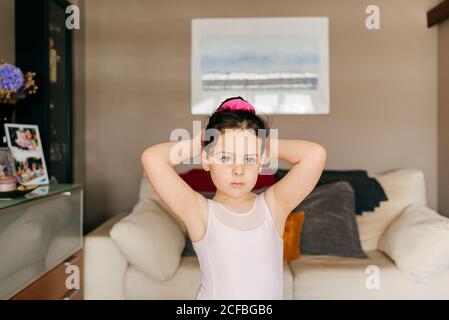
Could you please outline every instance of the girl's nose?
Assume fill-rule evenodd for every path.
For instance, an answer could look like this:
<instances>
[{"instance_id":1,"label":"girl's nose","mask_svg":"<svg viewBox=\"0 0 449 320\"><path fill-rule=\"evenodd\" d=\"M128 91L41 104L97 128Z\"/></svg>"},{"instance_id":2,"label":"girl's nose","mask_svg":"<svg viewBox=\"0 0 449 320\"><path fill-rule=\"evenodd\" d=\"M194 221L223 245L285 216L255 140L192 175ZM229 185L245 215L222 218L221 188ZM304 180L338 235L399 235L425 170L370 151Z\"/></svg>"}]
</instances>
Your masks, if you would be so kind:
<instances>
[{"instance_id":1,"label":"girl's nose","mask_svg":"<svg viewBox=\"0 0 449 320\"><path fill-rule=\"evenodd\" d=\"M242 165L236 165L235 167L234 165L233 171L233 175L236 176L242 175L244 173L244 169Z\"/></svg>"}]
</instances>

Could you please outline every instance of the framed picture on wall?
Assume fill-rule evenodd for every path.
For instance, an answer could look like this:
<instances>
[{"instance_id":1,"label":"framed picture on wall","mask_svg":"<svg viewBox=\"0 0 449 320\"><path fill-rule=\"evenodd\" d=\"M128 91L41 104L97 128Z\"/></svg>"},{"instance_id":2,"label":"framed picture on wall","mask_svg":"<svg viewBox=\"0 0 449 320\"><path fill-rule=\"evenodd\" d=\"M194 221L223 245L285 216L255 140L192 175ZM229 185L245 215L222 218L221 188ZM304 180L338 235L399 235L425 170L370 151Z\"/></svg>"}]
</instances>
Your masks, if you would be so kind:
<instances>
[{"instance_id":1,"label":"framed picture on wall","mask_svg":"<svg viewBox=\"0 0 449 320\"><path fill-rule=\"evenodd\" d=\"M39 130L37 125L17 124L5 124L5 130L7 138L7 142L12 156L16 176L19 183L26 186L31 185L48 184L49 182L47 170Z\"/></svg>"},{"instance_id":2,"label":"framed picture on wall","mask_svg":"<svg viewBox=\"0 0 449 320\"><path fill-rule=\"evenodd\" d=\"M267 114L330 114L329 83L329 17L251 17L249 18L204 18L192 20L191 67L191 114L210 114L219 103L232 96L240 96L252 103L258 111Z\"/></svg>"}]
</instances>

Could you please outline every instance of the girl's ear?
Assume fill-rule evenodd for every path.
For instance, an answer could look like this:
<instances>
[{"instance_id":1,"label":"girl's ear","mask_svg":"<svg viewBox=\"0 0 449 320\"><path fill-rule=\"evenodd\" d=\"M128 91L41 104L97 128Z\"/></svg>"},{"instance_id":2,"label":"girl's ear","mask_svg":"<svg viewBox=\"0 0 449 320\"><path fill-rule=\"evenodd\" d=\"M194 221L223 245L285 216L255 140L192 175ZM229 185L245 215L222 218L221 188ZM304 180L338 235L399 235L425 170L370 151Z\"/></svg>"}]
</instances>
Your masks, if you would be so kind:
<instances>
[{"instance_id":1,"label":"girl's ear","mask_svg":"<svg viewBox=\"0 0 449 320\"><path fill-rule=\"evenodd\" d=\"M206 151L203 150L201 154L202 160L202 166L205 171L209 171L210 169L210 162L208 158L208 156L206 152Z\"/></svg>"},{"instance_id":2,"label":"girl's ear","mask_svg":"<svg viewBox=\"0 0 449 320\"><path fill-rule=\"evenodd\" d=\"M265 166L265 162L266 156L265 158L265 154L266 153L262 154L260 163L261 163L258 173L260 173L263 169L264 164Z\"/></svg>"}]
</instances>

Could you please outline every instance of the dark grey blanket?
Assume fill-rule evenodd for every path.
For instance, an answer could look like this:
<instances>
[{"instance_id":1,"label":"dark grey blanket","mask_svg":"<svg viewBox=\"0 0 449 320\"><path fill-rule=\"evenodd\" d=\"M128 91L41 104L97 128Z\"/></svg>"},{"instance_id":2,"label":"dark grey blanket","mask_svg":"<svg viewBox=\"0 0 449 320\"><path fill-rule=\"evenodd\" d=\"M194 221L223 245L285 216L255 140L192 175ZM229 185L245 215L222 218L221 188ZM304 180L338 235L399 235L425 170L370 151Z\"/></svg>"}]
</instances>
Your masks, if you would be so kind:
<instances>
[{"instance_id":1,"label":"dark grey blanket","mask_svg":"<svg viewBox=\"0 0 449 320\"><path fill-rule=\"evenodd\" d=\"M356 206L355 211L357 215L361 215L363 212L372 211L379 206L381 201L387 201L388 199L383 188L377 180L368 176L366 170L324 170L315 188L316 188L322 185L340 181L346 181L351 185L354 190L356 201ZM278 169L275 175L277 182L290 171L287 169Z\"/></svg>"}]
</instances>

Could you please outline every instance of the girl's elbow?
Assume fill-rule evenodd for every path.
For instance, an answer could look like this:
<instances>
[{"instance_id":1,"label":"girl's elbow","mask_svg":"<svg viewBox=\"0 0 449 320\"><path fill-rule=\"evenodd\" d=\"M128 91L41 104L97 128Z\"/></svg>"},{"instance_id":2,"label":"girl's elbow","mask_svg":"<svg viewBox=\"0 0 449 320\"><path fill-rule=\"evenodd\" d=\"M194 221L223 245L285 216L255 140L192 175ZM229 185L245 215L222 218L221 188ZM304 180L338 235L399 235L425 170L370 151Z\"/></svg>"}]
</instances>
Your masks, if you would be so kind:
<instances>
[{"instance_id":1,"label":"girl's elbow","mask_svg":"<svg viewBox=\"0 0 449 320\"><path fill-rule=\"evenodd\" d=\"M154 158L154 150L152 150L152 147L148 147L150 148L145 149L141 155L141 157L140 157L142 165L144 165L150 161Z\"/></svg>"},{"instance_id":2,"label":"girl's elbow","mask_svg":"<svg viewBox=\"0 0 449 320\"><path fill-rule=\"evenodd\" d=\"M323 163L323 166L326 161L327 159L327 150L322 146L318 144L317 143L315 154L316 159Z\"/></svg>"},{"instance_id":3,"label":"girl's elbow","mask_svg":"<svg viewBox=\"0 0 449 320\"><path fill-rule=\"evenodd\" d=\"M322 145L318 144L317 143L315 149L317 154L321 157L326 158L327 154L327 150Z\"/></svg>"}]
</instances>

